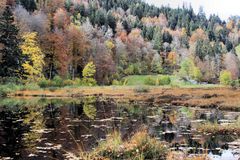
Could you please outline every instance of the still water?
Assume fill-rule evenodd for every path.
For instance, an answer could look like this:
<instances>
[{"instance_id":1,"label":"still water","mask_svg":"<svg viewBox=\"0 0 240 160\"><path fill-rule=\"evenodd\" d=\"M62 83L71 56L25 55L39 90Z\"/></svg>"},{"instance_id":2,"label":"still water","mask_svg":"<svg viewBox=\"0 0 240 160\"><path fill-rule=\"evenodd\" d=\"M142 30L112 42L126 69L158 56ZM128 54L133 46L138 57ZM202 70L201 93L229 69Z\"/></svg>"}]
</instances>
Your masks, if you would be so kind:
<instances>
[{"instance_id":1,"label":"still water","mask_svg":"<svg viewBox=\"0 0 240 160\"><path fill-rule=\"evenodd\" d=\"M0 159L67 159L68 153L77 154L81 151L90 151L106 138L106 135L114 131L120 131L123 139L126 139L141 128L145 127L150 135L168 144L170 150L179 150L189 154L200 154L207 153L212 160L238 160L240 153L240 141L234 133L230 135L215 135L203 133L199 133L195 128L200 124L205 122L223 124L236 122L239 117L239 112L229 112L212 109L189 108L182 106L171 106L165 105L159 106L140 103L117 103L112 99L106 99L91 97L81 99L68 99L64 100L54 99L49 100L45 99L0 99Z\"/></svg>"}]
</instances>

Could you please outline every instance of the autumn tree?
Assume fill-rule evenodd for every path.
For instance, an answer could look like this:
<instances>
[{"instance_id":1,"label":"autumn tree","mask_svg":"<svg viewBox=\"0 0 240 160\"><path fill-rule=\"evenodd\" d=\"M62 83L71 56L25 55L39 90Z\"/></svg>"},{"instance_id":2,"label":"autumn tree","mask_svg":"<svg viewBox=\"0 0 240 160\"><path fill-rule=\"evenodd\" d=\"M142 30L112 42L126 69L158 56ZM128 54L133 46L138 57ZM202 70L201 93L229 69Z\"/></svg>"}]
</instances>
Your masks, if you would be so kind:
<instances>
[{"instance_id":1,"label":"autumn tree","mask_svg":"<svg viewBox=\"0 0 240 160\"><path fill-rule=\"evenodd\" d=\"M167 59L171 67L172 65L172 67L176 66L177 62L177 56L176 52L173 52L173 51L169 53Z\"/></svg>"},{"instance_id":2,"label":"autumn tree","mask_svg":"<svg viewBox=\"0 0 240 160\"><path fill-rule=\"evenodd\" d=\"M26 77L28 81L33 82L38 81L44 77L43 74L44 56L37 42L37 33L33 32L31 33L27 33L23 35L23 39L24 41L21 47L23 54L27 57L27 61L25 61L22 65L24 69L25 77Z\"/></svg>"},{"instance_id":3,"label":"autumn tree","mask_svg":"<svg viewBox=\"0 0 240 160\"><path fill-rule=\"evenodd\" d=\"M60 29L65 30L70 22L70 19L68 15L67 14L66 10L62 9L63 8L58 8L55 13L53 18L54 24L54 26L58 29Z\"/></svg>"},{"instance_id":4,"label":"autumn tree","mask_svg":"<svg viewBox=\"0 0 240 160\"><path fill-rule=\"evenodd\" d=\"M96 71L96 67L93 62L89 62L84 68L82 73L83 79L83 83L89 86L97 85L96 84L96 80L94 78Z\"/></svg>"},{"instance_id":5,"label":"autumn tree","mask_svg":"<svg viewBox=\"0 0 240 160\"><path fill-rule=\"evenodd\" d=\"M6 6L6 0L1 0L0 3L0 16L4 10Z\"/></svg>"},{"instance_id":6,"label":"autumn tree","mask_svg":"<svg viewBox=\"0 0 240 160\"><path fill-rule=\"evenodd\" d=\"M67 44L65 42L65 37L62 32L54 32L56 33L52 33L45 35L42 39L41 46L43 50L45 57L45 65L44 69L47 77L51 79L56 75L58 74L62 77L66 77L68 73L68 67L69 61Z\"/></svg>"},{"instance_id":7,"label":"autumn tree","mask_svg":"<svg viewBox=\"0 0 240 160\"><path fill-rule=\"evenodd\" d=\"M14 22L14 18L12 13L10 7L7 6L3 14L0 19L0 44L3 46L0 51L1 55L0 68L0 75L3 77L21 77L23 72L23 69L22 64L24 63L25 59L20 48L19 47L20 40L18 36L18 29L15 25Z\"/></svg>"},{"instance_id":8,"label":"autumn tree","mask_svg":"<svg viewBox=\"0 0 240 160\"><path fill-rule=\"evenodd\" d=\"M89 47L88 41L86 36L79 26L76 26L72 24L67 28L67 35L68 52L70 59L70 63L71 69L72 67L71 74L73 79L76 77L81 77L83 68L85 64L86 53Z\"/></svg>"},{"instance_id":9,"label":"autumn tree","mask_svg":"<svg viewBox=\"0 0 240 160\"><path fill-rule=\"evenodd\" d=\"M239 71L240 63L236 55L230 52L226 54L225 59L225 64L226 70L230 72L233 80L234 80L238 79L239 75Z\"/></svg>"}]
</instances>

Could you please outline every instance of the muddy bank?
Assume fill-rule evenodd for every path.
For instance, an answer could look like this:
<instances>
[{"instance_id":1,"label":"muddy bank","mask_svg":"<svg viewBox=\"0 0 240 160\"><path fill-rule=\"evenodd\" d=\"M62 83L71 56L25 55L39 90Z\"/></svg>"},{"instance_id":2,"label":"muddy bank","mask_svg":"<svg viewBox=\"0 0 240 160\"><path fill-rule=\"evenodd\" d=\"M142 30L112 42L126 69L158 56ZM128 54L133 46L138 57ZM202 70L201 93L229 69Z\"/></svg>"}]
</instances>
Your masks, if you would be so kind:
<instances>
[{"instance_id":1,"label":"muddy bank","mask_svg":"<svg viewBox=\"0 0 240 160\"><path fill-rule=\"evenodd\" d=\"M137 102L141 102L150 103L155 105L164 104L168 104L182 106L198 107L207 108L217 108L225 110L229 110L240 111L240 89L222 88L166 88L154 87L150 88L148 92L144 93L140 93L136 92L134 88L126 87L94 87L92 88L82 88L60 89L52 91L48 90L30 91L18 91L8 96L13 97L52 97L56 98L57 97L76 98L88 96L94 96L99 97L99 96L108 98L112 98L118 101Z\"/></svg>"}]
</instances>

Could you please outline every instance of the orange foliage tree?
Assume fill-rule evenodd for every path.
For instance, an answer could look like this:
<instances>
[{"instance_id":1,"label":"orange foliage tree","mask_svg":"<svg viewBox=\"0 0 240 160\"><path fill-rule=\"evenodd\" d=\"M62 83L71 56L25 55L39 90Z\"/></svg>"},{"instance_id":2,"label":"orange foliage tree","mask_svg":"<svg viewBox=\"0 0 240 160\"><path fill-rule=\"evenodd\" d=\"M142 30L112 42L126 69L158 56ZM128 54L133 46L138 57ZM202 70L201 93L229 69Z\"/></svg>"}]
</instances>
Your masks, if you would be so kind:
<instances>
[{"instance_id":1,"label":"orange foliage tree","mask_svg":"<svg viewBox=\"0 0 240 160\"><path fill-rule=\"evenodd\" d=\"M71 24L67 29L67 37L68 47L68 51L71 61L72 74L72 78L73 78L77 76L81 76L81 73L83 68L86 63L86 59L84 58L88 57L86 55L87 51L89 48L89 43L84 33L80 28L80 27L73 24Z\"/></svg>"},{"instance_id":2,"label":"orange foliage tree","mask_svg":"<svg viewBox=\"0 0 240 160\"><path fill-rule=\"evenodd\" d=\"M61 8L59 8L55 13L53 18L54 24L54 26L58 29L60 29L65 30L70 23L70 18L67 14L66 10Z\"/></svg>"}]
</instances>

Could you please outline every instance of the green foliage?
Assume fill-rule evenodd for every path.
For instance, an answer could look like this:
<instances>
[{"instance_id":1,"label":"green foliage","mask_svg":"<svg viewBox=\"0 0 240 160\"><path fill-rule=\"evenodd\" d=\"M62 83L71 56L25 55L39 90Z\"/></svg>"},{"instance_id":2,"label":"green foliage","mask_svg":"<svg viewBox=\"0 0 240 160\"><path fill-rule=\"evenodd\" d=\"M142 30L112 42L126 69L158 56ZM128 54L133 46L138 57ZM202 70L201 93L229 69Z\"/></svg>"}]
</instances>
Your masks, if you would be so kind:
<instances>
[{"instance_id":1,"label":"green foliage","mask_svg":"<svg viewBox=\"0 0 240 160\"><path fill-rule=\"evenodd\" d=\"M9 6L7 6L3 14L0 19L0 42L3 46L0 50L1 54L0 67L0 73L1 77L21 77L23 72L23 68L22 65L25 59L19 47L20 40L18 37L18 28L15 26L14 17Z\"/></svg>"},{"instance_id":2,"label":"green foliage","mask_svg":"<svg viewBox=\"0 0 240 160\"><path fill-rule=\"evenodd\" d=\"M156 85L157 83L157 79L152 77L147 77L149 78L145 79L144 84L147 85Z\"/></svg>"},{"instance_id":3,"label":"green foliage","mask_svg":"<svg viewBox=\"0 0 240 160\"><path fill-rule=\"evenodd\" d=\"M62 87L63 85L63 79L59 76L55 76L52 81L51 86L56 87Z\"/></svg>"},{"instance_id":4,"label":"green foliage","mask_svg":"<svg viewBox=\"0 0 240 160\"><path fill-rule=\"evenodd\" d=\"M39 81L38 84L41 88L46 88L50 86L50 80L44 79L43 79Z\"/></svg>"},{"instance_id":5,"label":"green foliage","mask_svg":"<svg viewBox=\"0 0 240 160\"><path fill-rule=\"evenodd\" d=\"M144 68L138 63L133 63L135 64L130 64L127 68L126 70L125 68L124 74L129 75L135 75L140 74L143 72L140 70Z\"/></svg>"},{"instance_id":6,"label":"green foliage","mask_svg":"<svg viewBox=\"0 0 240 160\"><path fill-rule=\"evenodd\" d=\"M232 80L230 83L231 87L240 87L240 80Z\"/></svg>"},{"instance_id":7,"label":"green foliage","mask_svg":"<svg viewBox=\"0 0 240 160\"><path fill-rule=\"evenodd\" d=\"M152 73L161 74L163 71L162 64L162 60L159 54L155 54L151 63L151 71Z\"/></svg>"},{"instance_id":8,"label":"green foliage","mask_svg":"<svg viewBox=\"0 0 240 160\"><path fill-rule=\"evenodd\" d=\"M181 67L179 73L180 77L185 78L189 78L197 81L201 81L202 77L202 75L201 70L197 67L195 65L192 59L186 58L188 59L183 60L181 64Z\"/></svg>"},{"instance_id":9,"label":"green foliage","mask_svg":"<svg viewBox=\"0 0 240 160\"><path fill-rule=\"evenodd\" d=\"M197 81L201 81L202 77L202 75L201 71L198 67L194 67L193 69L193 73L192 78Z\"/></svg>"},{"instance_id":10,"label":"green foliage","mask_svg":"<svg viewBox=\"0 0 240 160\"><path fill-rule=\"evenodd\" d=\"M154 31L153 44L153 48L159 52L163 49L163 40L161 31L160 27L156 27Z\"/></svg>"},{"instance_id":11,"label":"green foliage","mask_svg":"<svg viewBox=\"0 0 240 160\"><path fill-rule=\"evenodd\" d=\"M170 76L166 75L162 75L164 76L160 76L158 79L158 84L161 85L167 85L171 84L171 80Z\"/></svg>"},{"instance_id":12,"label":"green foliage","mask_svg":"<svg viewBox=\"0 0 240 160\"><path fill-rule=\"evenodd\" d=\"M112 85L116 85L117 86L122 85L122 82L117 80L113 80L112 83Z\"/></svg>"},{"instance_id":13,"label":"green foliage","mask_svg":"<svg viewBox=\"0 0 240 160\"><path fill-rule=\"evenodd\" d=\"M191 76L193 71L194 65L193 61L191 59L187 58L188 59L183 60L180 66L181 66L180 71L179 72L181 77L190 77Z\"/></svg>"},{"instance_id":14,"label":"green foliage","mask_svg":"<svg viewBox=\"0 0 240 160\"><path fill-rule=\"evenodd\" d=\"M63 86L71 86L76 84L76 81L75 81L68 79L63 81Z\"/></svg>"},{"instance_id":15,"label":"green foliage","mask_svg":"<svg viewBox=\"0 0 240 160\"><path fill-rule=\"evenodd\" d=\"M231 72L230 72L226 70L225 70L220 73L219 81L220 79L220 84L226 85L230 85L230 84L232 80L231 76Z\"/></svg>"}]
</instances>

